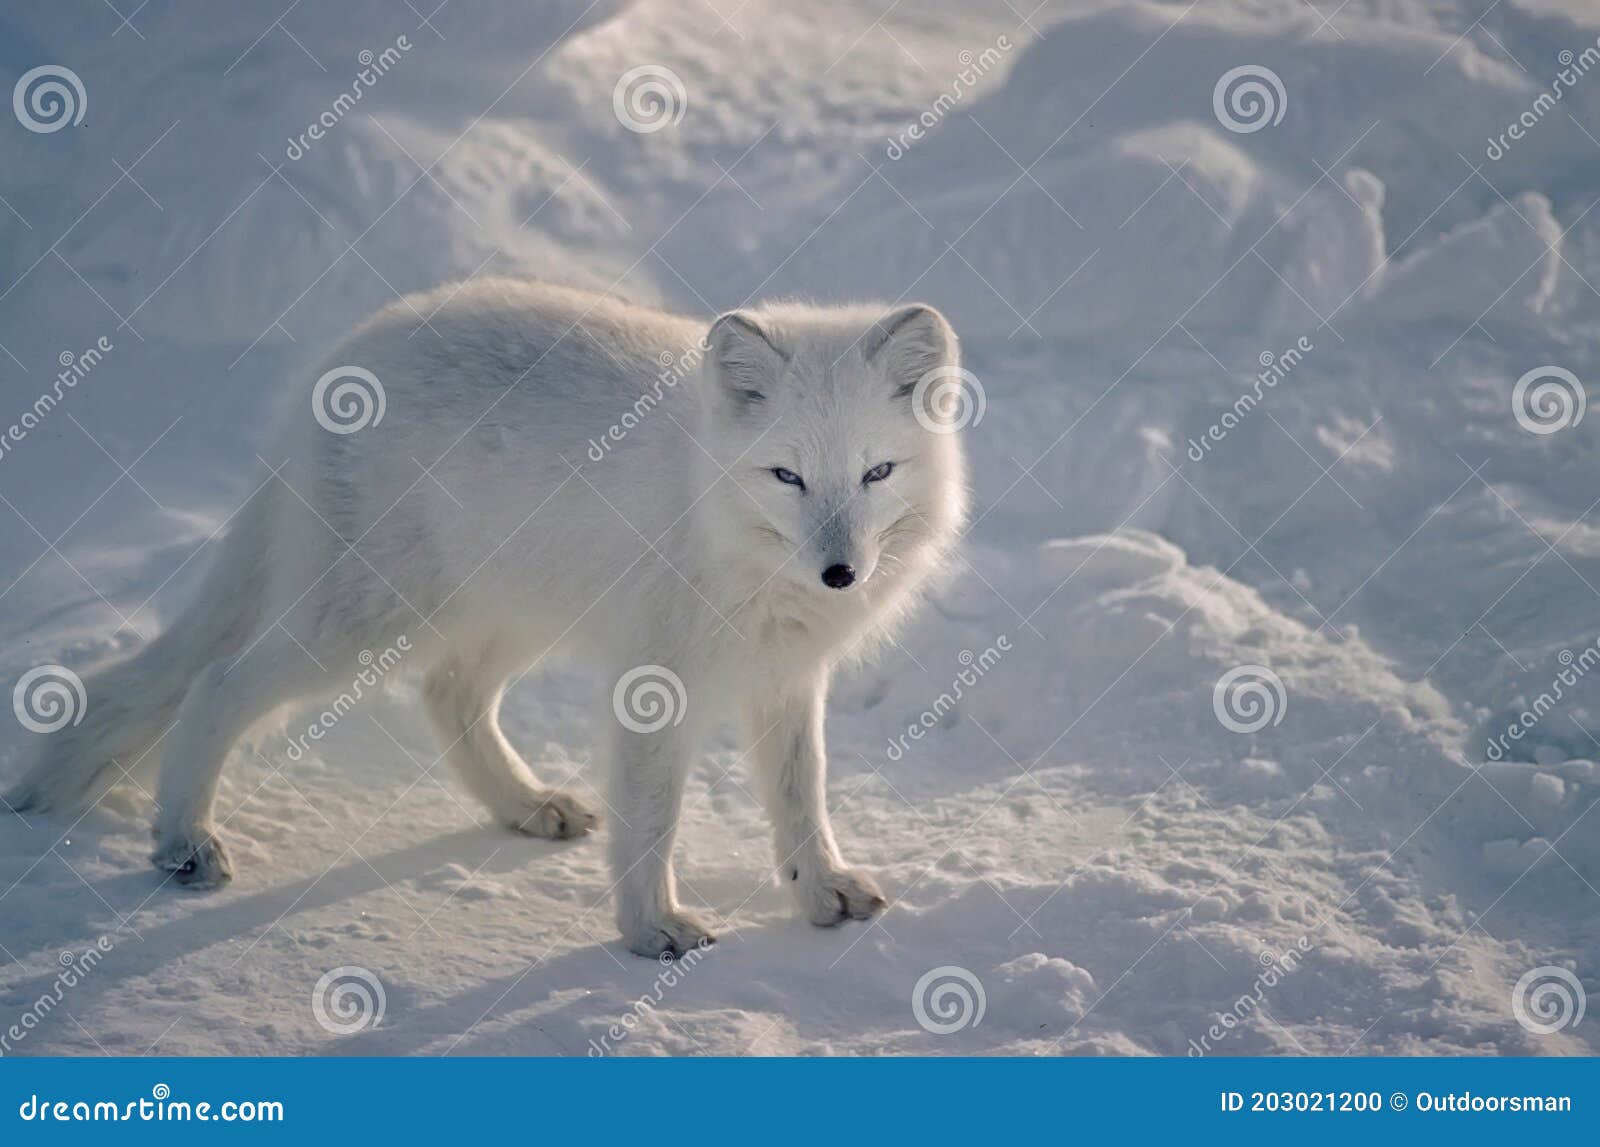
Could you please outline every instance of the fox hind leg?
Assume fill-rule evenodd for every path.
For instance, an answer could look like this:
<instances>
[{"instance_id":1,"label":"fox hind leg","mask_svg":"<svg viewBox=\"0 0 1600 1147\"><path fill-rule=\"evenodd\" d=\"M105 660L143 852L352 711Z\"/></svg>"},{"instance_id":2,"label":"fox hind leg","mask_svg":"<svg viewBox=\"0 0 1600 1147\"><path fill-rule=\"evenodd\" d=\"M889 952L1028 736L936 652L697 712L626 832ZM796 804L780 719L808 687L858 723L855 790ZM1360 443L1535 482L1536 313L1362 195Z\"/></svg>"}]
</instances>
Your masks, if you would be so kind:
<instances>
[{"instance_id":1,"label":"fox hind leg","mask_svg":"<svg viewBox=\"0 0 1600 1147\"><path fill-rule=\"evenodd\" d=\"M451 656L430 671L423 682L422 697L444 758L465 788L503 825L529 835L559 840L586 835L598 822L598 815L588 803L568 793L542 785L502 733L498 718L506 677L505 664L488 655L474 658Z\"/></svg>"},{"instance_id":2,"label":"fox hind leg","mask_svg":"<svg viewBox=\"0 0 1600 1147\"><path fill-rule=\"evenodd\" d=\"M156 842L151 861L180 885L207 889L229 881L234 870L213 818L213 807L224 762L235 742L271 711L302 697L325 691L334 674L310 664L306 654L293 646L264 642L236 662L226 657L207 664L192 680L167 738L165 758L156 795L158 808L154 831Z\"/></svg>"}]
</instances>

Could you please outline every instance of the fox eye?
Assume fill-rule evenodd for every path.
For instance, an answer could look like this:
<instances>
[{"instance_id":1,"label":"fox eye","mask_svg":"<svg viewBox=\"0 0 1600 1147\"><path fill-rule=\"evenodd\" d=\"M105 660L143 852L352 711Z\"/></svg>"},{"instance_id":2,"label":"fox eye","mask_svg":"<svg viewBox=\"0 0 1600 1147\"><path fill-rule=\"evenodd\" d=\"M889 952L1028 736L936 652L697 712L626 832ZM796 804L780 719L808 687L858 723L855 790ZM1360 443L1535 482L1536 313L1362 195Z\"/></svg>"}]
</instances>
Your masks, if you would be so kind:
<instances>
[{"instance_id":1,"label":"fox eye","mask_svg":"<svg viewBox=\"0 0 1600 1147\"><path fill-rule=\"evenodd\" d=\"M894 468L894 462L886 461L872 468L864 474L862 480L863 484L868 484L884 480L890 475Z\"/></svg>"},{"instance_id":2,"label":"fox eye","mask_svg":"<svg viewBox=\"0 0 1600 1147\"><path fill-rule=\"evenodd\" d=\"M770 471L780 481L797 487L802 490L806 488L804 482L799 475L783 467L775 467Z\"/></svg>"}]
</instances>

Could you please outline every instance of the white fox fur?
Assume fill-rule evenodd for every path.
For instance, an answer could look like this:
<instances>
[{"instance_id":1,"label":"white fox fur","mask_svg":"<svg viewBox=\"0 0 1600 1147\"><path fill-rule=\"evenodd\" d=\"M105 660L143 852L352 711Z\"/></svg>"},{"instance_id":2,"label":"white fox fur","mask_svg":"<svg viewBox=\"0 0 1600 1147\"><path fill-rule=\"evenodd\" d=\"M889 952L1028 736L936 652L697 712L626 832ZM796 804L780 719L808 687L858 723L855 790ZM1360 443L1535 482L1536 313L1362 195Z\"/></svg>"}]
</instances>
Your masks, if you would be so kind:
<instances>
[{"instance_id":1,"label":"white fox fur","mask_svg":"<svg viewBox=\"0 0 1600 1147\"><path fill-rule=\"evenodd\" d=\"M88 678L85 720L46 736L10 802L20 808L62 808L94 802L143 757L162 759L153 861L181 883L205 888L232 876L211 812L220 772L231 745L275 710L347 689L365 651L389 647L403 634L443 756L472 794L504 824L543 837L581 836L598 818L580 798L542 785L502 735L496 714L507 679L553 656L580 656L604 674L596 755L613 769L609 830L618 923L627 946L640 954L680 953L712 937L676 897L671 858L683 784L702 734L725 718L741 719L751 763L774 824L779 871L814 924L868 917L885 904L875 881L842 860L825 807L824 705L832 669L864 651L906 612L959 533L967 503L959 437L913 409L919 380L957 368L956 337L930 307L768 305L704 323L553 285L494 279L422 294L380 312L347 337L326 365L369 370L383 388L384 418L353 433L333 433L313 415L309 380L296 397L261 486L230 523L195 604L146 649ZM622 720L613 711L613 685L640 666L663 667L682 682L683 696L661 695L668 719ZM667 363L690 363L681 380L662 383Z\"/></svg>"}]
</instances>

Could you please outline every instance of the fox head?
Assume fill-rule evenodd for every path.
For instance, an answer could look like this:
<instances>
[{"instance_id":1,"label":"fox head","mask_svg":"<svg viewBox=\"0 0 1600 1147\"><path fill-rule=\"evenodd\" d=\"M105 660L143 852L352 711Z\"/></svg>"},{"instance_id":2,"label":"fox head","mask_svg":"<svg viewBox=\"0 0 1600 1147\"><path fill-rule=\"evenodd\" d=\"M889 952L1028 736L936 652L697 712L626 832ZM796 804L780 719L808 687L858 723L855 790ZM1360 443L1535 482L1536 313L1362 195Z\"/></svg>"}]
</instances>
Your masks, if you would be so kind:
<instances>
[{"instance_id":1,"label":"fox head","mask_svg":"<svg viewBox=\"0 0 1600 1147\"><path fill-rule=\"evenodd\" d=\"M706 444L722 473L715 505L718 537L733 537L735 546L771 584L786 586L823 609L882 598L893 587L920 580L954 540L966 511L966 484L957 422L950 418L952 389L962 386L957 339L943 315L927 305L822 308L799 304L778 304L723 314L706 334Z\"/></svg>"}]
</instances>

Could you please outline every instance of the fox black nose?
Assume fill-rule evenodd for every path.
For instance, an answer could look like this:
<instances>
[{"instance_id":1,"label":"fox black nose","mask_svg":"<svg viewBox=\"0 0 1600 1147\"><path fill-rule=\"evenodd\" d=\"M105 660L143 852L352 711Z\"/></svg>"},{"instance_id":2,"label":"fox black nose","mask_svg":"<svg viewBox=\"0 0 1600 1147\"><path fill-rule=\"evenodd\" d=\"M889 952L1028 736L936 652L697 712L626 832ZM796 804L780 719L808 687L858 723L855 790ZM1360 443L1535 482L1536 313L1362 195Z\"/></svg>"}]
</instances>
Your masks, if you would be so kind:
<instances>
[{"instance_id":1,"label":"fox black nose","mask_svg":"<svg viewBox=\"0 0 1600 1147\"><path fill-rule=\"evenodd\" d=\"M821 577L824 584L831 588L843 589L852 585L856 579L856 573L852 566L844 564L835 564L828 567L822 572Z\"/></svg>"}]
</instances>

